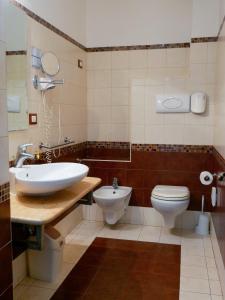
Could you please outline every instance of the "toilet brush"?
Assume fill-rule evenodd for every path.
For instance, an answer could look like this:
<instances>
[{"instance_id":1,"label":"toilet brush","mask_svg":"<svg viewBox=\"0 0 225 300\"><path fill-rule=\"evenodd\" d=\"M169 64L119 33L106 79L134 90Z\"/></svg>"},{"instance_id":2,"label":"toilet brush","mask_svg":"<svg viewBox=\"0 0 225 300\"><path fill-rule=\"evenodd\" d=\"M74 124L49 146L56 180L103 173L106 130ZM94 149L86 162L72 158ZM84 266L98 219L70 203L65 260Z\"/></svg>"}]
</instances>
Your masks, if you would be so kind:
<instances>
[{"instance_id":1,"label":"toilet brush","mask_svg":"<svg viewBox=\"0 0 225 300\"><path fill-rule=\"evenodd\" d=\"M208 215L204 213L204 204L205 200L204 195L202 195L202 199L201 212L199 216L199 219L198 224L195 228L195 232L198 234L203 235L208 235L209 233L209 219Z\"/></svg>"}]
</instances>

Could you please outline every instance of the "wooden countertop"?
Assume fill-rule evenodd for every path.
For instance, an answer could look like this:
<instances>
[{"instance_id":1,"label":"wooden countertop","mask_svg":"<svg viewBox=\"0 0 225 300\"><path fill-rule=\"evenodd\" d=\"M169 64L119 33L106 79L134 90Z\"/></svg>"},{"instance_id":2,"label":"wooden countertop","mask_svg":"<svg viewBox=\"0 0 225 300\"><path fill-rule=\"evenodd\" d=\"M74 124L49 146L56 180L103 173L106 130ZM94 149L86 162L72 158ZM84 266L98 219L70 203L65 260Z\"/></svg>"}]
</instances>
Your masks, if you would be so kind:
<instances>
[{"instance_id":1,"label":"wooden countertop","mask_svg":"<svg viewBox=\"0 0 225 300\"><path fill-rule=\"evenodd\" d=\"M69 188L56 193L50 196L45 197L19 196L15 195L11 195L11 220L12 222L28 224L37 225L43 225L49 223L58 217L73 206L77 202L101 183L101 179L93 177L85 177L82 181L76 184Z\"/></svg>"}]
</instances>

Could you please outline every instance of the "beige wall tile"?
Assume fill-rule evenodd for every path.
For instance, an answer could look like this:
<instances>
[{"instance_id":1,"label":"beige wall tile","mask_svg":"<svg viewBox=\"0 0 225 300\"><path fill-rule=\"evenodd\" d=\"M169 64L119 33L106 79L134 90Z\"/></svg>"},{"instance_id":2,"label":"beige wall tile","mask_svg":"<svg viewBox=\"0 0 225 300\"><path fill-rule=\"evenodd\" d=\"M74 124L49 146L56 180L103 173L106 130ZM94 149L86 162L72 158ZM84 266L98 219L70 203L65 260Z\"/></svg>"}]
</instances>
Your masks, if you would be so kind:
<instances>
[{"instance_id":1,"label":"beige wall tile","mask_svg":"<svg viewBox=\"0 0 225 300\"><path fill-rule=\"evenodd\" d=\"M203 43L196 47L177 49L166 49L123 51L113 51L111 54L111 86L107 87L108 93L111 93L111 108L110 108L112 119L110 122L122 122L124 109L118 106L129 106L130 121L129 125L132 142L158 143L211 144L213 139L214 111L214 93L215 87L214 83L215 71L215 43ZM197 91L205 91L208 95L208 105L206 113L202 115L194 115L190 113L164 114L156 113L156 104L155 99L157 94L178 94L186 93L190 94ZM98 106L94 96L98 89L94 76L91 73L88 83L88 100L89 106ZM109 99L109 94L99 98L100 103L102 98ZM199 53L204 49L203 58ZM100 120L98 124L102 124Z\"/></svg>"},{"instance_id":2,"label":"beige wall tile","mask_svg":"<svg viewBox=\"0 0 225 300\"><path fill-rule=\"evenodd\" d=\"M87 132L87 126L86 121L87 117L87 113L86 109L87 101L86 91L87 81L89 81L89 85L95 86L95 84L104 85L104 81L99 74L94 71L88 71L88 79L86 72L86 54L85 52L33 20L29 18L29 25L28 44L34 46L45 51L51 51L56 54L60 62L60 71L55 78L65 80L64 85L58 86L53 90L46 92L46 102L48 107L47 120L50 116L50 128L48 132L49 139L46 136L46 126L44 126L44 117L43 100L40 91L35 90L31 83L31 79L35 74L44 75L33 68L28 68L27 77L27 83L28 97L29 101L28 106L29 112L38 113L38 126L29 126L28 130L9 133L10 159L15 157L16 150L18 145L24 143L31 142L35 145L31 151L37 150L38 146L41 141L53 144L57 144L63 141L65 137L71 137L71 139L78 143L86 140ZM82 59L84 64L84 69L79 69L77 63L77 59ZM100 57L96 57L98 65L106 63L106 59ZM59 112L61 112L61 136L58 127L59 117ZM10 72L10 63L8 70Z\"/></svg>"},{"instance_id":3,"label":"beige wall tile","mask_svg":"<svg viewBox=\"0 0 225 300\"><path fill-rule=\"evenodd\" d=\"M164 49L157 49L153 50L149 50L148 53L148 67L150 68L154 68L165 67L166 65L166 50Z\"/></svg>"},{"instance_id":4,"label":"beige wall tile","mask_svg":"<svg viewBox=\"0 0 225 300\"><path fill-rule=\"evenodd\" d=\"M6 102L6 91L4 90L0 90L0 137L4 137L8 136L8 125L7 127L8 121L7 105Z\"/></svg>"},{"instance_id":5,"label":"beige wall tile","mask_svg":"<svg viewBox=\"0 0 225 300\"><path fill-rule=\"evenodd\" d=\"M198 63L202 64L207 63L208 59L208 43L193 43L191 44L190 55L190 63L194 63L194 64Z\"/></svg>"},{"instance_id":6,"label":"beige wall tile","mask_svg":"<svg viewBox=\"0 0 225 300\"><path fill-rule=\"evenodd\" d=\"M129 68L132 69L140 69L147 68L148 64L148 51L146 50L132 50L128 52L129 58Z\"/></svg>"},{"instance_id":7,"label":"beige wall tile","mask_svg":"<svg viewBox=\"0 0 225 300\"><path fill-rule=\"evenodd\" d=\"M169 67L182 67L187 66L189 61L188 50L185 48L172 48L166 50L166 65Z\"/></svg>"},{"instance_id":8,"label":"beige wall tile","mask_svg":"<svg viewBox=\"0 0 225 300\"><path fill-rule=\"evenodd\" d=\"M129 51L113 51L112 54L112 69L128 69L129 65Z\"/></svg>"},{"instance_id":9,"label":"beige wall tile","mask_svg":"<svg viewBox=\"0 0 225 300\"><path fill-rule=\"evenodd\" d=\"M112 87L128 87L129 85L129 74L128 70L112 70Z\"/></svg>"}]
</instances>

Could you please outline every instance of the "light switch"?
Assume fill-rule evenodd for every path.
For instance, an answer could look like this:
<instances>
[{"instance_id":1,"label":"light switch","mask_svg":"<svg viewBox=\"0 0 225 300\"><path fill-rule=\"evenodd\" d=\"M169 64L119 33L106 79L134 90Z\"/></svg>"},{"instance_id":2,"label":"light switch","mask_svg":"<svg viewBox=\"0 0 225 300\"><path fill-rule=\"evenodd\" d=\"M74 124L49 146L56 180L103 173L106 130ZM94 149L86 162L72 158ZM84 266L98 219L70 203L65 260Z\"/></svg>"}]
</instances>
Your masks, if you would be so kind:
<instances>
[{"instance_id":1,"label":"light switch","mask_svg":"<svg viewBox=\"0 0 225 300\"><path fill-rule=\"evenodd\" d=\"M36 125L37 123L37 113L29 113L29 125Z\"/></svg>"},{"instance_id":2,"label":"light switch","mask_svg":"<svg viewBox=\"0 0 225 300\"><path fill-rule=\"evenodd\" d=\"M78 59L78 68L84 69L83 68L83 61L80 59Z\"/></svg>"}]
</instances>

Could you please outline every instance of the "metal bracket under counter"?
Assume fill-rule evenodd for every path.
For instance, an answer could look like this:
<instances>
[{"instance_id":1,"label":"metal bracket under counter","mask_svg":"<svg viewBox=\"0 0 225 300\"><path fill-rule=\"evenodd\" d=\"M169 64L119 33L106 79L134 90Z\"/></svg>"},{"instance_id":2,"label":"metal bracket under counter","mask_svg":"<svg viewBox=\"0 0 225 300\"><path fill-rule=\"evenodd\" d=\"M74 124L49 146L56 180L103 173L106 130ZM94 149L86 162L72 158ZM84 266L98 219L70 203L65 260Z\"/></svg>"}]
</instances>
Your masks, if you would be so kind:
<instances>
[{"instance_id":1,"label":"metal bracket under counter","mask_svg":"<svg viewBox=\"0 0 225 300\"><path fill-rule=\"evenodd\" d=\"M93 191L89 192L88 194L86 194L84 198L80 199L77 203L79 204L88 205L92 205L93 203Z\"/></svg>"}]
</instances>

